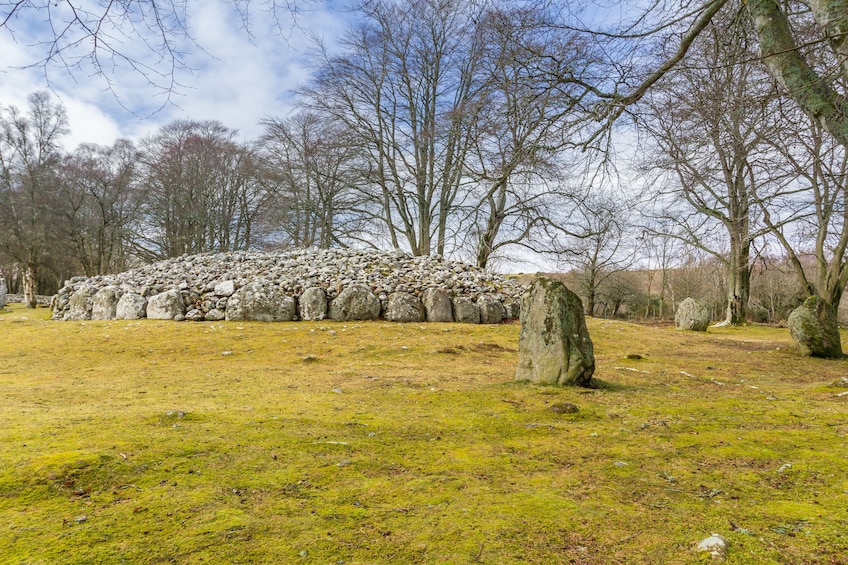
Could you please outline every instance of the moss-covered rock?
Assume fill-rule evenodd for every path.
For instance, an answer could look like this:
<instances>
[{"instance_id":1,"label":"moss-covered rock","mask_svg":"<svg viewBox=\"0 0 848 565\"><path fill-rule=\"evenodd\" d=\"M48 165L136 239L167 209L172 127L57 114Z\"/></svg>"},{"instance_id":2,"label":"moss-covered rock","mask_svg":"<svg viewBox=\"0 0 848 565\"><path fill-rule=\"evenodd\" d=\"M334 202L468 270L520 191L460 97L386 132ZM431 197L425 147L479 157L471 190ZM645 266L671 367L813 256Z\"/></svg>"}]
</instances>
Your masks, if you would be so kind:
<instances>
[{"instance_id":1,"label":"moss-covered rock","mask_svg":"<svg viewBox=\"0 0 848 565\"><path fill-rule=\"evenodd\" d=\"M790 315L787 322L792 338L798 343L805 354L816 357L837 358L842 356L841 338L838 327L836 310L819 296L809 296L802 305L794 310Z\"/></svg>"},{"instance_id":2,"label":"moss-covered rock","mask_svg":"<svg viewBox=\"0 0 848 565\"><path fill-rule=\"evenodd\" d=\"M540 384L590 386L595 366L593 345L586 326L581 300L561 282L544 277L538 277L522 298L521 317L522 326L519 338L519 359L515 380L527 380Z\"/></svg>"}]
</instances>

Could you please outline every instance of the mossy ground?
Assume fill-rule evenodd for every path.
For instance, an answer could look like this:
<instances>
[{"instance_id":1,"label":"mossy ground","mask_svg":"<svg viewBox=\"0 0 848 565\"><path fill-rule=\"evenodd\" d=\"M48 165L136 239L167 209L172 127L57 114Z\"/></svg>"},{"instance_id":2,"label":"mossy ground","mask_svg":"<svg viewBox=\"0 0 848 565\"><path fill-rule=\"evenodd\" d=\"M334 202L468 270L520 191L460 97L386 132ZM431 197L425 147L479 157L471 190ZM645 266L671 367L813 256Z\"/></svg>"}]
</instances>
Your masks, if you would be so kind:
<instances>
[{"instance_id":1,"label":"mossy ground","mask_svg":"<svg viewBox=\"0 0 848 565\"><path fill-rule=\"evenodd\" d=\"M784 329L758 327L715 329L699 334L589 319L597 361L598 389L560 389L513 382L519 325L483 326L453 324L297 323L50 322L47 310L25 310L15 305L0 317L0 563L694 563L710 561L693 550L696 543L715 531L730 540L727 563L848 563L848 397L829 385L847 373L848 362L802 358ZM576 414L557 414L549 407L567 401L580 407Z\"/></svg>"}]
</instances>

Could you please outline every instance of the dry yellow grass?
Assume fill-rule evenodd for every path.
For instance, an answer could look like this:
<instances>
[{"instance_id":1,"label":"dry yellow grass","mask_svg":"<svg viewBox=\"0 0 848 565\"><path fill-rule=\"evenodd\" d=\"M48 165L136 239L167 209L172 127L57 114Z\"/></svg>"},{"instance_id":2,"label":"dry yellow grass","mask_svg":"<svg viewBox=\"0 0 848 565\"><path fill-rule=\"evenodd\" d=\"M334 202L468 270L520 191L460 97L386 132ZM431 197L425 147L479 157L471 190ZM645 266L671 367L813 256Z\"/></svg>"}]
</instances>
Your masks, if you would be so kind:
<instances>
[{"instance_id":1,"label":"dry yellow grass","mask_svg":"<svg viewBox=\"0 0 848 565\"><path fill-rule=\"evenodd\" d=\"M848 395L828 385L848 374L846 362L810 359L799 356L784 329L753 327L684 334L671 329L589 320L597 357L598 390L558 389L514 383L518 325L476 326L454 324L296 323L50 322L46 310L27 311L15 306L0 318L0 563L695 563L709 560L693 551L696 543L714 531L730 539L727 563L848 563ZM556 414L549 407L566 401L580 406L577 414Z\"/></svg>"}]
</instances>

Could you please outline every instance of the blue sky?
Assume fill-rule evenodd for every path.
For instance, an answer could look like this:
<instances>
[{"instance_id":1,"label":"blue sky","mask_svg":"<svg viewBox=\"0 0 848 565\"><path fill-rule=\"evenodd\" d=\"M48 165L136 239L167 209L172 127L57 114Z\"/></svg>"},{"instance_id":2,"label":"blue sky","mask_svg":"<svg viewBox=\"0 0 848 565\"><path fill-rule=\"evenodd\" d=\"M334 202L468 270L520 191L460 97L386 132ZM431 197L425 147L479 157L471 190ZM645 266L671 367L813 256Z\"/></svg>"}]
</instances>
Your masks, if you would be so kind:
<instances>
[{"instance_id":1,"label":"blue sky","mask_svg":"<svg viewBox=\"0 0 848 565\"><path fill-rule=\"evenodd\" d=\"M186 24L193 41L183 40L179 44L187 68L177 70L176 79L181 84L172 91L168 102L161 89L150 85L139 73L131 71L126 64L107 62L105 74L99 75L87 64L69 69L58 61L43 68L29 66L45 57L45 46L38 44L50 35L45 13L27 7L5 28L0 28L0 105L25 108L27 95L35 91L50 88L67 109L72 132L65 141L69 149L83 142L109 144L119 137L138 139L175 119L216 119L250 139L260 132L259 122L263 117L284 115L291 109L291 91L308 79L307 54L316 37L330 43L343 33L347 16L326 8L334 2L313 2L294 19L288 9L278 12L282 17L278 24L258 3L253 3L249 31L245 30L230 1L195 0L187 2ZM120 48L153 68L162 69L164 65L140 42L115 32ZM1 3L0 21L8 14L8 3ZM88 45L84 45L79 53L88 53ZM73 61L74 52L68 51L69 60Z\"/></svg>"}]
</instances>

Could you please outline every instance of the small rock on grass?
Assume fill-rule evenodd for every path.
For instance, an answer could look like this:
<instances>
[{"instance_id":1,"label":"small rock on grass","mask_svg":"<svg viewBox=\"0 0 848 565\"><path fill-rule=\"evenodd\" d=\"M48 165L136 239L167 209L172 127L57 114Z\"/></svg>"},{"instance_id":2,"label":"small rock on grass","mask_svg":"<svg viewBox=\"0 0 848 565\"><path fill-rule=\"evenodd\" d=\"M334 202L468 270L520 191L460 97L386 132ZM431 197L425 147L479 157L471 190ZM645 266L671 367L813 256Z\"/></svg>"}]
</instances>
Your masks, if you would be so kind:
<instances>
[{"instance_id":1,"label":"small rock on grass","mask_svg":"<svg viewBox=\"0 0 848 565\"><path fill-rule=\"evenodd\" d=\"M841 377L841 378L835 381L830 385L831 387L840 388L848 388L848 377Z\"/></svg>"},{"instance_id":2,"label":"small rock on grass","mask_svg":"<svg viewBox=\"0 0 848 565\"><path fill-rule=\"evenodd\" d=\"M579 412L579 408L575 405L571 403L563 402L565 403L560 403L554 404L550 406L549 410L557 414L571 414Z\"/></svg>"},{"instance_id":3,"label":"small rock on grass","mask_svg":"<svg viewBox=\"0 0 848 565\"><path fill-rule=\"evenodd\" d=\"M709 553L712 558L717 559L725 559L728 545L728 541L721 535L713 533L712 535L699 542L696 548L697 551L701 553Z\"/></svg>"}]
</instances>

